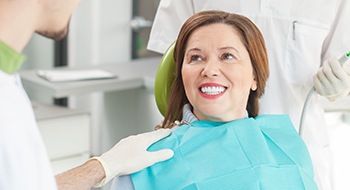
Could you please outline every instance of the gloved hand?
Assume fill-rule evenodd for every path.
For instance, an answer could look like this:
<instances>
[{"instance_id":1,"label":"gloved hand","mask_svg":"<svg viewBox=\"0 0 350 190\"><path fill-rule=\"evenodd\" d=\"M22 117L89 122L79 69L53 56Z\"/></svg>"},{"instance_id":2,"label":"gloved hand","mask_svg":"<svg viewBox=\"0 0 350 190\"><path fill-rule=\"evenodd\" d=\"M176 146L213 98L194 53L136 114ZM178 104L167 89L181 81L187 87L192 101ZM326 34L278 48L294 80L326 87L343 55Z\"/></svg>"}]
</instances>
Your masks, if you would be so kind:
<instances>
[{"instance_id":1,"label":"gloved hand","mask_svg":"<svg viewBox=\"0 0 350 190\"><path fill-rule=\"evenodd\" d=\"M350 90L350 68L347 64L341 65L339 62L334 56L330 59L325 61L323 67L320 68L318 72L314 77L314 86L316 90L317 93L328 98L331 102L342 97L344 97L349 94Z\"/></svg>"},{"instance_id":2,"label":"gloved hand","mask_svg":"<svg viewBox=\"0 0 350 190\"><path fill-rule=\"evenodd\" d=\"M174 153L171 149L166 149L153 152L148 152L146 149L152 144L167 136L171 133L171 129L160 129L158 130L138 135L130 136L121 140L112 148L108 151L103 154L99 157L95 157L91 159L97 159L102 165L105 171L106 177L99 183L93 187L100 187L106 184L108 181L116 176L124 175L133 173L159 162L166 160L172 157Z\"/></svg>"}]
</instances>

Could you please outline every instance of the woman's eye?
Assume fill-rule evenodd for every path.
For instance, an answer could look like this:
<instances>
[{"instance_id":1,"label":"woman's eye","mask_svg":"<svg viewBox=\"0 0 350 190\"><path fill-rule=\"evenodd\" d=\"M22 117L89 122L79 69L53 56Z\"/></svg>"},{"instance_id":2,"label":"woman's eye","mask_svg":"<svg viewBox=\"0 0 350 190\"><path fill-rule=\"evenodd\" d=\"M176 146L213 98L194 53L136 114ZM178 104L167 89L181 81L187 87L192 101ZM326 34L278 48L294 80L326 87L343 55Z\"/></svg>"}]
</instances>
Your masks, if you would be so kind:
<instances>
[{"instance_id":1,"label":"woman's eye","mask_svg":"<svg viewBox=\"0 0 350 190\"><path fill-rule=\"evenodd\" d=\"M191 62L194 61L202 61L203 59L201 56L197 55L192 55L191 58Z\"/></svg>"},{"instance_id":2,"label":"woman's eye","mask_svg":"<svg viewBox=\"0 0 350 190\"><path fill-rule=\"evenodd\" d=\"M220 57L224 60L229 60L234 59L236 58L232 55L233 54L227 53L224 54Z\"/></svg>"}]
</instances>

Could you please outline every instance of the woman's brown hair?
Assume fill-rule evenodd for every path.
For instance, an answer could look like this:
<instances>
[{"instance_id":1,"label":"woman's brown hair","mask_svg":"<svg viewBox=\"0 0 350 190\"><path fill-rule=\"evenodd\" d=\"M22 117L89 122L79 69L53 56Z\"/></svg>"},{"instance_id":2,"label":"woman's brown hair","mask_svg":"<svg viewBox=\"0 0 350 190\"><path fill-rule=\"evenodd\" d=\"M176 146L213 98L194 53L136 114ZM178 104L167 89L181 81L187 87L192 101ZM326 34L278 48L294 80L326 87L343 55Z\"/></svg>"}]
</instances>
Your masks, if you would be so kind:
<instances>
[{"instance_id":1,"label":"woman's brown hair","mask_svg":"<svg viewBox=\"0 0 350 190\"><path fill-rule=\"evenodd\" d=\"M180 30L176 43L174 51L174 59L176 63L176 71L174 81L171 88L168 103L168 108L163 123L161 127L166 128L172 127L172 123L177 120L180 121L182 118L182 112L183 106L189 102L186 96L183 84L181 71L188 39L194 31L200 27L212 24L220 23L229 25L237 32L242 42L249 54L251 61L256 82L257 82L257 89L254 91L251 90L249 96L246 108L250 117L256 117L259 113L259 99L263 94L269 74L267 53L263 36L255 24L246 17L236 14L213 10L211 11L205 11L197 13L188 18Z\"/></svg>"}]
</instances>

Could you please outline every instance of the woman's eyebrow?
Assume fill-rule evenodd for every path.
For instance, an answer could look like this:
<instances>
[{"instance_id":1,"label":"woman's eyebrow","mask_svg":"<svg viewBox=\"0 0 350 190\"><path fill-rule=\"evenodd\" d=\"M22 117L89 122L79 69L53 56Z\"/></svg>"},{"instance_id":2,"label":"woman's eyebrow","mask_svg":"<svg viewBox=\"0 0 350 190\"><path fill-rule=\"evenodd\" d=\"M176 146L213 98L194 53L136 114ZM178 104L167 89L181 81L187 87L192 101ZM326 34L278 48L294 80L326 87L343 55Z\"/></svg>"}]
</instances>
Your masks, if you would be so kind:
<instances>
[{"instance_id":1,"label":"woman's eyebrow","mask_svg":"<svg viewBox=\"0 0 350 190\"><path fill-rule=\"evenodd\" d=\"M185 53L187 53L193 51L201 51L201 49L195 47L193 48L188 49Z\"/></svg>"},{"instance_id":2,"label":"woman's eyebrow","mask_svg":"<svg viewBox=\"0 0 350 190\"><path fill-rule=\"evenodd\" d=\"M219 50L232 50L236 52L238 55L239 53L239 51L235 48L230 46L227 46L219 48Z\"/></svg>"}]
</instances>

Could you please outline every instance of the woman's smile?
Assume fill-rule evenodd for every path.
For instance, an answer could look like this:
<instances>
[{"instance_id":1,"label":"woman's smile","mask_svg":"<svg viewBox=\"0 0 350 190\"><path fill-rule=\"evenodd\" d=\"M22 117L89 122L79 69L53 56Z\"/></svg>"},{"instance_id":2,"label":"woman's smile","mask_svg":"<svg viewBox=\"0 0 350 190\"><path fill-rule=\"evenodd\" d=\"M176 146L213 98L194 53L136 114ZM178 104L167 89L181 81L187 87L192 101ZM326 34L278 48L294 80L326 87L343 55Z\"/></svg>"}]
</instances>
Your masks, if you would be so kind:
<instances>
[{"instance_id":1,"label":"woman's smile","mask_svg":"<svg viewBox=\"0 0 350 190\"><path fill-rule=\"evenodd\" d=\"M216 98L224 94L227 88L227 87L224 86L216 83L205 83L201 85L200 84L199 91L200 93L203 97L208 98Z\"/></svg>"}]
</instances>

